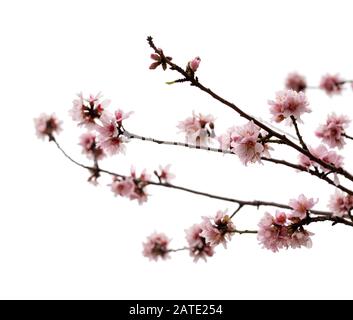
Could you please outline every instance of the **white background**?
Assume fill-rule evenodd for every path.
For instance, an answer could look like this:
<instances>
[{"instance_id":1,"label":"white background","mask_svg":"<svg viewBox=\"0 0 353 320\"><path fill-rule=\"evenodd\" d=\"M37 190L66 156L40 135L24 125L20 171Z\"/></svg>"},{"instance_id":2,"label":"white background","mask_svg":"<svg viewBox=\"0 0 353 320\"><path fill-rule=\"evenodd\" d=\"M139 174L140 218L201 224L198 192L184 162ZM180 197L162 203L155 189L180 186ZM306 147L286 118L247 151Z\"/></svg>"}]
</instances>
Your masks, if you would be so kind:
<instances>
[{"instance_id":1,"label":"white background","mask_svg":"<svg viewBox=\"0 0 353 320\"><path fill-rule=\"evenodd\" d=\"M164 232L173 239L171 245L176 248L185 245L184 230L205 215L214 215L218 209L235 210L232 204L175 191L149 187L150 200L142 206L123 198L115 198L107 186L111 179L105 176L97 188L87 183L88 173L68 162L52 144L39 141L34 134L33 118L42 112L55 112L65 123L59 141L77 159L87 162L76 143L80 131L67 115L76 92L93 93L101 91L112 100L112 108L136 111L125 124L130 131L159 138L183 140L175 125L194 111L215 114L217 134L222 133L231 125L244 123L234 112L197 90L186 85L167 86L163 83L178 76L172 72L149 71L151 51L144 38L152 34L157 44L182 65L198 54L203 59L198 74L201 81L251 113L269 119L267 100L273 98L276 91L283 88L283 80L288 72L296 70L306 75L310 84L317 85L321 75L327 72L338 72L345 78L353 77L351 33L353 28L351 1L86 1L0 1L0 55L1 125L0 298L90 299L167 298L233 299L259 298L353 298L351 275L353 232L347 227L324 224L308 227L315 233L313 249L289 250L275 254L260 248L254 235L235 236L226 251L219 247L215 256L207 262L194 264L186 252L177 253L167 262L150 262L142 256L142 242L154 230ZM333 188L310 176L270 164L243 167L236 157L132 141L127 147L127 154L104 161L104 167L127 174L131 165L151 171L160 165L170 163L176 176L175 183L218 194L251 200L255 199L285 202L301 193L320 199L317 208L325 210ZM353 93L348 88L341 96L330 98L320 91L307 92L313 113L304 116L306 140L314 145L319 144L312 132L331 110L352 116ZM265 209L246 208L234 219L238 228L254 228ZM296 162L296 154L279 149L276 156ZM351 153L345 148L346 169L353 170Z\"/></svg>"}]
</instances>

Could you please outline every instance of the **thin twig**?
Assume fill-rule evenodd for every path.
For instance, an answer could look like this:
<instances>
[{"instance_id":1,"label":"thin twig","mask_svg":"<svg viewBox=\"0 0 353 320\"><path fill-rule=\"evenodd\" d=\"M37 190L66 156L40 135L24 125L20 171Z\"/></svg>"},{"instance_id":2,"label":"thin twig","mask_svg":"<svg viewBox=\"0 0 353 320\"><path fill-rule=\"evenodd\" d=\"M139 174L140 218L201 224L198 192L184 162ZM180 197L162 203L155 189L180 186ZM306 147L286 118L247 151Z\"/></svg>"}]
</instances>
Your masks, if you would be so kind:
<instances>
[{"instance_id":1,"label":"thin twig","mask_svg":"<svg viewBox=\"0 0 353 320\"><path fill-rule=\"evenodd\" d=\"M150 142L158 144L177 146L214 152L226 154L230 154L235 155L231 150L226 150L218 148L208 147L197 145L193 145L191 144L172 141L167 141L159 139L147 137L131 133L125 130L123 134L128 138L133 139L138 139L138 140ZM322 174L316 169L315 171L306 169L307 168L300 165L291 163L287 161L273 158L262 157L261 160L274 163L279 164L295 169L299 171L306 172L321 179L325 181L331 185L349 194L353 195L353 191L352 191L345 187L341 185L336 185L333 180ZM269 142L283 143L282 140L276 141L270 140Z\"/></svg>"},{"instance_id":2,"label":"thin twig","mask_svg":"<svg viewBox=\"0 0 353 320\"><path fill-rule=\"evenodd\" d=\"M296 119L293 115L290 117L295 128L296 134L298 138L300 143L305 150L309 151L309 150L306 144L303 139L302 135L300 133Z\"/></svg>"},{"instance_id":3,"label":"thin twig","mask_svg":"<svg viewBox=\"0 0 353 320\"><path fill-rule=\"evenodd\" d=\"M345 132L344 134L341 135L351 140L353 140L353 137L349 135L348 136Z\"/></svg>"},{"instance_id":4,"label":"thin twig","mask_svg":"<svg viewBox=\"0 0 353 320\"><path fill-rule=\"evenodd\" d=\"M327 163L311 154L308 150L305 150L302 146L298 145L292 141L284 134L279 133L255 118L245 112L233 103L231 103L200 83L198 78L194 76L189 74L182 68L176 64L168 60L167 63L170 67L170 69L178 72L183 75L184 78L190 82L190 85L194 86L206 93L218 101L232 109L236 112L242 117L250 121L252 121L258 126L267 132L271 135L283 141L287 145L301 153L307 156L310 160L314 161L319 164L324 168L331 170L347 178L348 180L353 181L353 175L343 168L337 168L331 164ZM149 46L158 54L160 53L160 49L157 48L153 41L153 39L150 35L147 39Z\"/></svg>"},{"instance_id":5,"label":"thin twig","mask_svg":"<svg viewBox=\"0 0 353 320\"><path fill-rule=\"evenodd\" d=\"M166 188L179 190L190 193L215 199L233 203L236 203L240 206L250 206L259 208L261 206L265 206L274 207L291 210L292 209L289 205L275 202L268 201L254 200L250 201L237 199L228 197L220 196L208 193L172 184L152 181L147 181L146 184L148 185L152 185ZM68 155L56 140L52 140L65 157L75 164L81 167L90 171L95 170L95 167L88 166L78 162ZM105 169L99 168L99 172L107 174L115 177L119 177L125 179L128 177ZM312 214L323 216L331 216L333 212L316 210L311 210Z\"/></svg>"}]
</instances>

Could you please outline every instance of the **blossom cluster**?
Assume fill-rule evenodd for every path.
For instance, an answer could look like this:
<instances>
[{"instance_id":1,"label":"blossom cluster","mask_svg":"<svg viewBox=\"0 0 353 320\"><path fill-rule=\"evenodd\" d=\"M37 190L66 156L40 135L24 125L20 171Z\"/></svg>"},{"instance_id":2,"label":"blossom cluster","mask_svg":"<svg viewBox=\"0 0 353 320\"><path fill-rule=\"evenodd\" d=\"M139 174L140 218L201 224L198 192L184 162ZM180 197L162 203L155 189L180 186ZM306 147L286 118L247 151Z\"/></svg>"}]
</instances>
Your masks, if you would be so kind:
<instances>
[{"instance_id":1,"label":"blossom cluster","mask_svg":"<svg viewBox=\"0 0 353 320\"><path fill-rule=\"evenodd\" d=\"M148 185L160 185L205 195L207 194L170 184L175 175L170 172L170 164L152 172L159 181L152 180L152 176L145 169L138 175L133 167L128 176L119 175L100 168L98 162L106 157L125 152L127 142L133 138L161 143L198 147L207 147L218 141L219 149L207 148L212 151L234 153L245 166L251 163L258 163L271 157L273 143L281 143L293 147L285 135L280 135L269 127L265 126L255 117L245 116L249 121L243 125L230 127L223 135L215 136L215 118L212 114L192 113L191 117L179 122L177 127L185 136L186 143L169 142L131 134L124 128L125 120L132 114L117 108L113 113L108 109L111 103L109 99L103 99L102 93L86 97L80 92L72 103L72 107L69 113L78 126L86 130L79 138L79 144L84 155L95 163L92 167L82 165L71 158L62 150L54 136L62 131L62 122L54 115L43 114L35 119L36 134L40 138L55 142L59 148L71 161L91 171L92 175L89 180L95 183L101 172L109 173L114 177L109 186L114 195L134 200L140 204L146 202L149 196L147 189ZM346 139L353 139L346 132L351 120L346 116L333 113L328 116L325 123L320 125L315 132L316 137L320 138L322 143L315 148L305 144L299 132L298 123L303 123L302 117L311 111L305 90L312 87L308 86L306 78L294 71L286 77L285 89L276 93L275 99L268 102L273 121L277 123L285 122L295 127L298 143L295 149L302 148L299 158L299 165L289 164L302 171L307 171L345 190L339 183L337 172L342 173L343 157L330 148L342 149L346 143ZM311 236L314 234L304 228L313 221L312 216L314 207L318 201L301 194L298 198L291 199L287 205L276 205L281 208L288 208L290 212L278 211L273 214L266 212L258 224L257 239L264 248L276 252L282 249L308 247L312 246ZM235 233L256 233L256 231L238 231L232 221L233 215L229 216L226 211L218 211L215 216L202 217L202 221L185 230L187 246L180 250L187 250L195 262L201 259L205 261L215 254L215 248L222 243L225 249ZM152 64L148 67L153 70L160 66L166 71L168 64L172 69L177 70L185 77L168 83L169 84L188 81L193 85L198 85L198 79L195 75L199 68L201 60L198 56L188 61L184 70L174 64L171 57L164 55L163 50L154 48L155 52L151 54ZM170 239L164 234L155 232L149 236L143 246L143 255L151 260L168 259L174 250L170 248ZM328 204L330 220L339 222L349 216L352 222L353 196L337 190L331 197ZM331 96L342 92L344 84L351 82L343 80L338 74L334 75L327 74L322 77L319 87ZM327 177L331 174L335 175L333 182ZM275 159L271 162L284 163Z\"/></svg>"},{"instance_id":2,"label":"blossom cluster","mask_svg":"<svg viewBox=\"0 0 353 320\"><path fill-rule=\"evenodd\" d=\"M229 216L224 211L218 211L215 217L203 217L203 221L199 224L195 224L185 231L186 233L186 238L190 255L196 263L200 259L206 261L207 257L212 257L214 254L214 248L221 243L226 249L226 243L231 240L231 237L236 231L235 227ZM165 253L170 251L168 246L169 242L168 238L163 234L164 245L163 250L159 250L161 241L161 234L155 233L148 237L147 242L143 244L143 255L153 260L157 260L159 256L162 260L169 257Z\"/></svg>"},{"instance_id":3,"label":"blossom cluster","mask_svg":"<svg viewBox=\"0 0 353 320\"><path fill-rule=\"evenodd\" d=\"M308 107L309 104L305 95L304 92L298 92L294 90L290 89L289 90L285 90L277 92L275 101L269 100L268 102L271 107L270 111L273 116L273 120L276 122L281 122L286 119L293 117L299 122L302 122L301 118L300 118L302 114L306 113L310 113L312 111ZM291 123L291 120L286 122Z\"/></svg>"},{"instance_id":4,"label":"blossom cluster","mask_svg":"<svg viewBox=\"0 0 353 320\"><path fill-rule=\"evenodd\" d=\"M287 248L299 248L303 246L309 248L312 246L311 236L314 234L304 229L302 222L307 216L317 201L312 198L307 199L304 195L300 195L297 199L290 200L289 205L292 209L291 213L286 213L278 210L274 216L267 212L265 214L258 224L259 229L257 238L264 248L268 249L276 253L280 249Z\"/></svg>"},{"instance_id":5,"label":"blossom cluster","mask_svg":"<svg viewBox=\"0 0 353 320\"><path fill-rule=\"evenodd\" d=\"M237 155L243 164L247 165L249 163L261 162L261 156L270 157L270 153L268 152L272 149L267 142L266 144L268 134L264 131L259 128L253 121L249 121L248 123L242 126L234 127L229 128L226 133L218 137L219 144L222 150L226 150L230 149L233 153Z\"/></svg>"},{"instance_id":6,"label":"blossom cluster","mask_svg":"<svg viewBox=\"0 0 353 320\"><path fill-rule=\"evenodd\" d=\"M327 95L331 96L336 95L341 93L343 89L345 83L351 82L353 90L353 81L346 81L338 74L324 74L321 78L318 88L324 91ZM285 85L286 89L290 89L298 92L305 91L308 87L307 81L304 76L296 72L289 73L285 81Z\"/></svg>"},{"instance_id":7,"label":"blossom cluster","mask_svg":"<svg viewBox=\"0 0 353 320\"><path fill-rule=\"evenodd\" d=\"M214 132L215 124L215 119L211 114L206 115L200 114L202 113L197 114L193 112L192 116L187 118L184 120L179 122L177 126L178 129L185 134L185 138L187 143L203 146L207 146L211 143L213 138L215 138L215 130Z\"/></svg>"},{"instance_id":8,"label":"blossom cluster","mask_svg":"<svg viewBox=\"0 0 353 320\"><path fill-rule=\"evenodd\" d=\"M338 149L342 149L345 144L344 137L345 131L348 127L350 120L347 116L343 115L339 116L333 113L327 117L326 123L319 126L315 133L317 137L321 138L323 142L327 144L329 147L333 148L337 147Z\"/></svg>"}]
</instances>

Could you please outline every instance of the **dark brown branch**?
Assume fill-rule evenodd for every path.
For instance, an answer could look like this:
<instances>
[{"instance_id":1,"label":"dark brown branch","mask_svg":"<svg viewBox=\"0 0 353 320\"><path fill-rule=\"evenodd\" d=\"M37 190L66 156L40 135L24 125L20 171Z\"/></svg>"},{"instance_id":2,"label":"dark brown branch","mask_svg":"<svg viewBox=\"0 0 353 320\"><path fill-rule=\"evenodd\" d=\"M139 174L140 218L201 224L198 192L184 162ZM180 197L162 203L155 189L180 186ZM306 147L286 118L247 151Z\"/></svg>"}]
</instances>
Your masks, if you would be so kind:
<instances>
[{"instance_id":1,"label":"dark brown branch","mask_svg":"<svg viewBox=\"0 0 353 320\"><path fill-rule=\"evenodd\" d=\"M310 160L314 161L319 164L323 167L346 177L348 180L353 181L353 175L344 169L342 168L337 168L331 164L327 163L320 159L314 156L307 150L288 139L286 135L279 133L245 112L233 103L230 102L215 93L209 88L206 87L199 82L198 78L190 75L182 68L171 61L167 61L167 63L170 67L170 69L179 72L184 78L190 82L190 85L194 86L198 88L202 91L208 94L216 100L227 106L232 109L236 112L242 117L250 121L252 121L258 126L267 132L271 135L283 141L287 145L301 153L307 156ZM159 55L160 51L155 45L151 36L150 35L147 39L149 46Z\"/></svg>"},{"instance_id":2,"label":"dark brown branch","mask_svg":"<svg viewBox=\"0 0 353 320\"><path fill-rule=\"evenodd\" d=\"M353 137L344 133L343 136L347 138L348 139L353 140Z\"/></svg>"},{"instance_id":3,"label":"dark brown branch","mask_svg":"<svg viewBox=\"0 0 353 320\"><path fill-rule=\"evenodd\" d=\"M255 230L234 230L234 233L243 234L256 234L259 233Z\"/></svg>"},{"instance_id":4,"label":"dark brown branch","mask_svg":"<svg viewBox=\"0 0 353 320\"><path fill-rule=\"evenodd\" d=\"M306 144L303 139L302 135L300 133L297 122L294 116L291 116L291 119L293 124L295 128L296 134L298 138L301 145L302 145L303 149L309 151L309 150Z\"/></svg>"},{"instance_id":5,"label":"dark brown branch","mask_svg":"<svg viewBox=\"0 0 353 320\"><path fill-rule=\"evenodd\" d=\"M314 170L308 169L300 165L291 163L287 161L283 160L278 160L280 159L262 157L261 160L274 163L277 164L281 164L285 166L290 167L299 171L306 172L321 179L325 181L329 184L351 195L353 195L353 191L339 184L338 185L332 180L323 172L318 171L318 169Z\"/></svg>"},{"instance_id":6,"label":"dark brown branch","mask_svg":"<svg viewBox=\"0 0 353 320\"><path fill-rule=\"evenodd\" d=\"M261 206L265 206L274 207L291 210L292 208L288 205L275 202L255 200L251 201L241 200L233 198L225 197L212 194L172 184L152 181L147 181L147 185L153 185L162 187L166 188L179 190L198 195L208 197L214 199L222 200L228 202L237 203L240 207L247 206L251 206L259 208ZM85 165L75 160L69 156L55 139L51 140L53 141L66 158L68 158L70 161L79 166L90 171L95 170L95 167ZM105 169L99 168L99 173L105 173L112 176L122 178L124 179L128 177ZM331 216L332 212L316 210L309 211L313 214L323 216Z\"/></svg>"},{"instance_id":7,"label":"dark brown branch","mask_svg":"<svg viewBox=\"0 0 353 320\"><path fill-rule=\"evenodd\" d=\"M161 140L160 139L150 138L128 132L129 131L124 131L124 135L128 138L133 139L137 139L143 141L153 142L154 143L168 145L184 147L193 149L197 149L226 154L230 154L235 155L232 151L228 150L224 150L219 148L206 147L197 145L190 145L192 144L178 142ZM306 168L297 164L294 164L284 160L278 160L280 159L262 157L261 160L274 163L279 164L295 169L299 171L306 172L321 179L325 181L331 185L343 191L353 195L353 191L352 191L345 187L341 185L336 185L331 179L326 176L329 174L323 174L316 170L309 170ZM332 171L329 173L333 173Z\"/></svg>"},{"instance_id":8,"label":"dark brown branch","mask_svg":"<svg viewBox=\"0 0 353 320\"><path fill-rule=\"evenodd\" d=\"M340 217L330 216L321 216L311 217L309 216L297 223L292 225L293 228L297 228L301 226L308 225L312 223L319 222L330 221L334 223L335 224L342 224L353 227L353 222L352 222Z\"/></svg>"},{"instance_id":9,"label":"dark brown branch","mask_svg":"<svg viewBox=\"0 0 353 320\"><path fill-rule=\"evenodd\" d=\"M242 209L244 205L240 204L239 205L237 209L236 209L230 217L230 219L231 219Z\"/></svg>"}]
</instances>

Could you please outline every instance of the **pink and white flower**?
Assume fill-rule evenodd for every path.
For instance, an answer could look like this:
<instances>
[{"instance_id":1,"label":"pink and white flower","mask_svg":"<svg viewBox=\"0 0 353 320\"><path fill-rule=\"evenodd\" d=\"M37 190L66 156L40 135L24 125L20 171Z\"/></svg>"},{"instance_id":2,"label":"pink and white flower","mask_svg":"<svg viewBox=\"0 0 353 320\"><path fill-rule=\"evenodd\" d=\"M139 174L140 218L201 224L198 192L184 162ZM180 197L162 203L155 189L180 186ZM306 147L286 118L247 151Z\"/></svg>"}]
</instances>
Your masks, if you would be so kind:
<instances>
[{"instance_id":1,"label":"pink and white flower","mask_svg":"<svg viewBox=\"0 0 353 320\"><path fill-rule=\"evenodd\" d=\"M205 115L201 114L197 115L193 112L192 117L187 117L184 121L180 121L177 126L180 130L180 132L185 132L186 142L190 143L203 146L207 146L211 143L211 139L215 137L214 129L214 125L215 119L212 115Z\"/></svg>"},{"instance_id":2,"label":"pink and white flower","mask_svg":"<svg viewBox=\"0 0 353 320\"><path fill-rule=\"evenodd\" d=\"M150 175L144 170L138 177L134 168L132 168L130 177L124 177L126 178L119 177L115 177L110 185L111 187L111 191L117 196L121 196L129 198L131 200L137 200L140 205L147 201L148 195L145 189L148 184L150 179Z\"/></svg>"},{"instance_id":3,"label":"pink and white flower","mask_svg":"<svg viewBox=\"0 0 353 320\"><path fill-rule=\"evenodd\" d=\"M111 189L115 195L119 195L125 197L131 198L132 197L136 187L134 180L131 178L129 177L124 180L114 180L111 185Z\"/></svg>"},{"instance_id":4,"label":"pink and white flower","mask_svg":"<svg viewBox=\"0 0 353 320\"><path fill-rule=\"evenodd\" d=\"M170 250L169 249L169 245L170 241L164 233L157 233L155 232L147 238L147 240L143 245L143 255L151 260L155 260L156 261L160 258L164 260L170 258L169 254Z\"/></svg>"},{"instance_id":5,"label":"pink and white flower","mask_svg":"<svg viewBox=\"0 0 353 320\"><path fill-rule=\"evenodd\" d=\"M313 236L315 234L311 232L306 230L299 230L301 231L296 231L292 234L289 242L288 245L293 249L304 247L308 248L312 248L312 243L311 236Z\"/></svg>"},{"instance_id":6,"label":"pink and white flower","mask_svg":"<svg viewBox=\"0 0 353 320\"><path fill-rule=\"evenodd\" d=\"M234 126L227 129L226 133L223 134L217 137L218 143L219 141L220 149L221 149L226 151L231 149L232 137L233 132L237 132L237 127Z\"/></svg>"},{"instance_id":7,"label":"pink and white flower","mask_svg":"<svg viewBox=\"0 0 353 320\"><path fill-rule=\"evenodd\" d=\"M287 247L288 237L288 231L286 227L275 223L275 218L270 214L266 212L264 216L260 221L258 225L259 227L258 231L257 238L264 248L268 249L274 252L276 252L280 249Z\"/></svg>"},{"instance_id":8,"label":"pink and white flower","mask_svg":"<svg viewBox=\"0 0 353 320\"><path fill-rule=\"evenodd\" d=\"M270 111L273 116L273 120L276 122L281 122L285 119L290 118L292 115L297 121L302 122L300 116L306 112L310 114L311 110L308 107L309 104L305 95L304 92L297 92L293 90L284 90L276 93L276 97L275 101L270 100L268 103L271 106Z\"/></svg>"},{"instance_id":9,"label":"pink and white flower","mask_svg":"<svg viewBox=\"0 0 353 320\"><path fill-rule=\"evenodd\" d=\"M332 148L337 147L341 150L345 144L344 137L345 130L348 126L350 122L347 116L344 115L338 116L334 113L333 113L327 117L326 123L320 126L315 133L317 137L322 138L322 141Z\"/></svg>"},{"instance_id":10,"label":"pink and white flower","mask_svg":"<svg viewBox=\"0 0 353 320\"><path fill-rule=\"evenodd\" d=\"M229 216L224 212L218 211L214 218L210 217L203 217L203 222L201 226L202 230L200 236L204 237L207 244L208 242L211 246L215 246L221 243L226 248L227 239L229 242L235 230L235 227Z\"/></svg>"},{"instance_id":11,"label":"pink and white flower","mask_svg":"<svg viewBox=\"0 0 353 320\"><path fill-rule=\"evenodd\" d=\"M159 166L159 172L157 172L157 174L160 180L165 183L170 183L173 178L174 180L175 176L174 174L170 172L170 168L171 166L169 163L167 166L163 167L164 166Z\"/></svg>"},{"instance_id":12,"label":"pink and white flower","mask_svg":"<svg viewBox=\"0 0 353 320\"><path fill-rule=\"evenodd\" d=\"M310 236L314 233L309 232L302 227L300 227L291 222L291 218L283 212L278 212L277 210L276 217L274 217L270 214L267 211L264 216L260 221L258 225L259 227L257 238L264 248L268 249L274 252L278 252L279 250L284 248L288 249L289 247L294 248L299 248L303 246L311 248L312 244Z\"/></svg>"},{"instance_id":13,"label":"pink and white flower","mask_svg":"<svg viewBox=\"0 0 353 320\"><path fill-rule=\"evenodd\" d=\"M230 143L231 151L237 155L243 164L247 165L249 163L261 162L261 157L264 156L270 157L269 153L270 147L266 144L260 141L266 136L266 133L260 131L260 129L253 121L249 121L246 125L234 128L234 131L226 133L230 135ZM228 144L224 135L221 139L221 146L222 148L226 147Z\"/></svg>"},{"instance_id":14,"label":"pink and white flower","mask_svg":"<svg viewBox=\"0 0 353 320\"><path fill-rule=\"evenodd\" d=\"M338 74L334 75L326 74L321 79L320 85L319 87L324 90L327 94L331 96L335 94L340 94L343 88L344 81Z\"/></svg>"},{"instance_id":15,"label":"pink and white flower","mask_svg":"<svg viewBox=\"0 0 353 320\"><path fill-rule=\"evenodd\" d=\"M93 132L88 132L81 135L79 144L82 148L82 153L84 153L89 159L93 159L100 160L105 157L105 153L104 153L103 149L98 146L97 147L96 136Z\"/></svg>"},{"instance_id":16,"label":"pink and white flower","mask_svg":"<svg viewBox=\"0 0 353 320\"><path fill-rule=\"evenodd\" d=\"M351 195L346 194L337 190L330 198L329 205L328 205L330 209L333 213L333 216L342 217L348 214L349 211L353 209L353 196Z\"/></svg>"},{"instance_id":17,"label":"pink and white flower","mask_svg":"<svg viewBox=\"0 0 353 320\"><path fill-rule=\"evenodd\" d=\"M82 93L78 93L78 98L73 100L73 106L69 113L74 121L79 121L78 125L85 125L89 129L94 128L96 124L96 120L100 118L103 112L110 104L110 100L105 100L101 101L102 96L101 92L96 95L91 95L87 98L83 97Z\"/></svg>"},{"instance_id":18,"label":"pink and white flower","mask_svg":"<svg viewBox=\"0 0 353 320\"><path fill-rule=\"evenodd\" d=\"M332 150L328 150L325 145L321 144L316 148L313 148L309 147L309 150L312 155L328 164L330 164L337 168L339 168L343 166L343 157ZM309 169L311 165L312 166L320 167L323 171L327 172L329 170L319 165L314 161L310 160L306 155L300 154L299 157L299 164Z\"/></svg>"},{"instance_id":19,"label":"pink and white flower","mask_svg":"<svg viewBox=\"0 0 353 320\"><path fill-rule=\"evenodd\" d=\"M302 194L296 199L291 199L289 203L289 205L293 210L290 215L290 218L297 217L295 218L303 219L307 216L307 212L311 210L318 201L317 199L316 201L312 198L307 198Z\"/></svg>"},{"instance_id":20,"label":"pink and white flower","mask_svg":"<svg viewBox=\"0 0 353 320\"><path fill-rule=\"evenodd\" d=\"M188 244L190 255L190 256L194 258L194 262L197 262L201 257L206 262L206 258L208 257L212 257L214 253L214 248L208 243L206 243L206 239L200 235L203 230L201 224L195 224L187 230L185 230L186 234L186 239Z\"/></svg>"},{"instance_id":21,"label":"pink and white flower","mask_svg":"<svg viewBox=\"0 0 353 320\"><path fill-rule=\"evenodd\" d=\"M133 114L133 111L127 112L122 111L124 110L118 109L119 110L115 111L115 119L118 126L118 127L122 127L122 121L130 117L131 114Z\"/></svg>"},{"instance_id":22,"label":"pink and white flower","mask_svg":"<svg viewBox=\"0 0 353 320\"><path fill-rule=\"evenodd\" d=\"M125 153L125 147L124 143L129 140L123 135L123 131L121 129L121 124L122 118L121 113L117 114L119 120L109 112L105 111L100 118L102 125L97 125L96 128L98 135L97 140L99 148L100 146L107 154L112 155L119 153Z\"/></svg>"},{"instance_id":23,"label":"pink and white flower","mask_svg":"<svg viewBox=\"0 0 353 320\"><path fill-rule=\"evenodd\" d=\"M42 113L39 117L34 119L35 127L38 138L43 139L47 136L51 141L53 139L53 135L54 133L59 134L62 130L62 126L61 128L62 123L63 122L59 121L55 114L49 115Z\"/></svg>"},{"instance_id":24,"label":"pink and white flower","mask_svg":"<svg viewBox=\"0 0 353 320\"><path fill-rule=\"evenodd\" d=\"M303 91L306 89L307 85L305 77L301 75L296 72L295 72L288 74L285 83L286 90L287 89L293 90L297 92Z\"/></svg>"}]
</instances>

